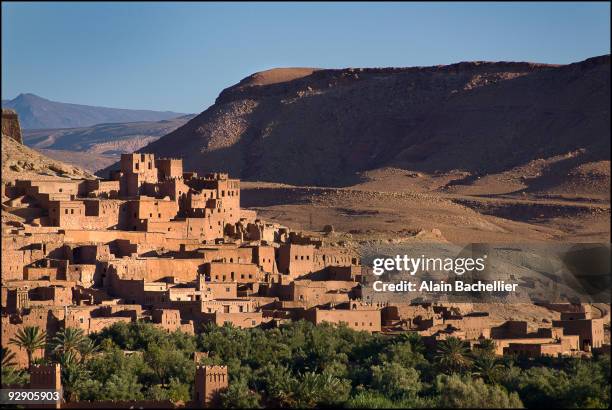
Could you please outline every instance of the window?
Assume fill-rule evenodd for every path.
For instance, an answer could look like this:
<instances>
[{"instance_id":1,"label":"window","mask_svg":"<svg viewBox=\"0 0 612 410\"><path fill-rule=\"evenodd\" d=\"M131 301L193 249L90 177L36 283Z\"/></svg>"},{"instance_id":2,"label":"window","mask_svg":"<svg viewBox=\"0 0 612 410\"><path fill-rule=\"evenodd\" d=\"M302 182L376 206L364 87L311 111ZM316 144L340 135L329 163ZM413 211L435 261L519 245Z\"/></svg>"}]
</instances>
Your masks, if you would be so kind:
<instances>
[{"instance_id":1,"label":"window","mask_svg":"<svg viewBox=\"0 0 612 410\"><path fill-rule=\"evenodd\" d=\"M251 321L251 322L254 327L256 325L256 321L254 320Z\"/></svg>"},{"instance_id":2,"label":"window","mask_svg":"<svg viewBox=\"0 0 612 410\"><path fill-rule=\"evenodd\" d=\"M65 212L65 214L68 214L68 209L66 209Z\"/></svg>"}]
</instances>

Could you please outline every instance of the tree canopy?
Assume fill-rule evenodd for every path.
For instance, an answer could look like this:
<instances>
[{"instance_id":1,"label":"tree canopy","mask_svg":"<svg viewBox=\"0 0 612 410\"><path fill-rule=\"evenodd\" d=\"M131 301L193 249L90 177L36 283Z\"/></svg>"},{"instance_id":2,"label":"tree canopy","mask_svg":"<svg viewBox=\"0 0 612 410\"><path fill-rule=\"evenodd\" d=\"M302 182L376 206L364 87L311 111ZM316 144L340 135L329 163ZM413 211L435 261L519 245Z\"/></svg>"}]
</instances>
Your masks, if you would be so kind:
<instances>
[{"instance_id":1,"label":"tree canopy","mask_svg":"<svg viewBox=\"0 0 612 410\"><path fill-rule=\"evenodd\" d=\"M201 334L193 336L178 331L169 333L148 323L117 323L96 334L85 336L68 329L54 337L47 348L62 365L62 379L68 400L167 400L188 402L192 396L195 369L194 352L206 352L200 364L221 364L229 367L229 389L221 394L222 405L229 408L286 407L306 408L321 407L378 408L452 407L608 407L610 403L610 356L602 355L591 358L552 358L530 359L495 356L487 346L471 351L462 341L450 338L433 349L426 349L420 337L409 333L393 336L354 331L345 326L321 325L315 326L303 320L272 329L240 329L230 326L206 326ZM2 351L8 365L3 365L3 378L12 361L9 352ZM32 330L28 334L40 334Z\"/></svg>"}]
</instances>

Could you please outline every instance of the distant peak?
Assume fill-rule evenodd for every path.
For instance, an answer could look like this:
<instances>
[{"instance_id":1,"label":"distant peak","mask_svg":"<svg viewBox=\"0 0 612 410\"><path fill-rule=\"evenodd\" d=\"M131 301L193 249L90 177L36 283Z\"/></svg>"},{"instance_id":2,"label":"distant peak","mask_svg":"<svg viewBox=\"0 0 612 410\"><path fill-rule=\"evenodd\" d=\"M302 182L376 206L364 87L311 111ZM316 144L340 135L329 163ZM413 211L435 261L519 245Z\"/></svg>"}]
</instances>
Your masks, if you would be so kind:
<instances>
[{"instance_id":1,"label":"distant peak","mask_svg":"<svg viewBox=\"0 0 612 410\"><path fill-rule=\"evenodd\" d=\"M14 99L17 100L43 100L47 101L47 100L35 94L31 93L21 93Z\"/></svg>"}]
</instances>

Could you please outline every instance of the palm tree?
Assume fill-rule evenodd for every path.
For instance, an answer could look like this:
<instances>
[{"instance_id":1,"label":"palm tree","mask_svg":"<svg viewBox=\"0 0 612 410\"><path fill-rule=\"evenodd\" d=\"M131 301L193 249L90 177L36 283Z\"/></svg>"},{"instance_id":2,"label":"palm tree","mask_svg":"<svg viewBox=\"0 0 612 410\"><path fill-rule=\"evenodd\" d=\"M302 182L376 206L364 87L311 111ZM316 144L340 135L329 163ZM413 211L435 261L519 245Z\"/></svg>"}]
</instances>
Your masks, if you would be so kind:
<instances>
[{"instance_id":1,"label":"palm tree","mask_svg":"<svg viewBox=\"0 0 612 410\"><path fill-rule=\"evenodd\" d=\"M481 353L484 354L494 354L496 349L496 345L494 341L491 339L485 339L481 340L478 347Z\"/></svg>"},{"instance_id":2,"label":"palm tree","mask_svg":"<svg viewBox=\"0 0 612 410\"><path fill-rule=\"evenodd\" d=\"M25 381L24 372L20 370L13 367L3 367L1 370L1 378L2 382L1 384L3 388L11 386L15 387L17 385L22 385Z\"/></svg>"},{"instance_id":3,"label":"palm tree","mask_svg":"<svg viewBox=\"0 0 612 410\"><path fill-rule=\"evenodd\" d=\"M89 371L83 367L82 362L79 360L77 351L72 350L58 353L58 361L61 366L61 377L65 400L71 401L78 400L77 385L83 380L89 377Z\"/></svg>"},{"instance_id":4,"label":"palm tree","mask_svg":"<svg viewBox=\"0 0 612 410\"><path fill-rule=\"evenodd\" d=\"M82 329L74 328L66 328L56 333L56 334L51 341L51 350L54 354L59 355L63 353L71 352L75 353L79 352L79 349L85 341L85 337Z\"/></svg>"},{"instance_id":5,"label":"palm tree","mask_svg":"<svg viewBox=\"0 0 612 410\"><path fill-rule=\"evenodd\" d=\"M409 343L413 349L415 353L423 353L425 349L421 339L418 333L412 332L403 332L397 336L393 339L393 343L404 344Z\"/></svg>"},{"instance_id":6,"label":"palm tree","mask_svg":"<svg viewBox=\"0 0 612 410\"><path fill-rule=\"evenodd\" d=\"M23 375L21 371L15 367L17 365L15 353L8 348L2 347L1 350L1 367L2 385L3 387L13 385L19 384L21 380Z\"/></svg>"},{"instance_id":7,"label":"palm tree","mask_svg":"<svg viewBox=\"0 0 612 410\"><path fill-rule=\"evenodd\" d=\"M84 362L100 350L99 346L94 343L93 340L89 339L90 338L85 338L79 347L79 352L81 357L81 361Z\"/></svg>"},{"instance_id":8,"label":"palm tree","mask_svg":"<svg viewBox=\"0 0 612 410\"><path fill-rule=\"evenodd\" d=\"M16 360L15 362L16 357L15 353L10 350L10 349L3 347L1 349L1 368L15 367L17 364Z\"/></svg>"},{"instance_id":9,"label":"palm tree","mask_svg":"<svg viewBox=\"0 0 612 410\"><path fill-rule=\"evenodd\" d=\"M33 362L33 355L37 350L45 348L46 340L46 332L37 326L27 326L18 330L15 337L10 339L8 342L26 350L28 359L28 369Z\"/></svg>"},{"instance_id":10,"label":"palm tree","mask_svg":"<svg viewBox=\"0 0 612 410\"><path fill-rule=\"evenodd\" d=\"M496 383L497 378L499 374L504 367L494 355L484 354L477 357L474 361L474 370L473 375L480 377L487 383L491 384Z\"/></svg>"},{"instance_id":11,"label":"palm tree","mask_svg":"<svg viewBox=\"0 0 612 410\"><path fill-rule=\"evenodd\" d=\"M461 340L455 337L450 337L445 340L440 342L438 345L437 352L435 357L438 364L441 368L451 373L460 372L470 367L471 363L469 347Z\"/></svg>"},{"instance_id":12,"label":"palm tree","mask_svg":"<svg viewBox=\"0 0 612 410\"><path fill-rule=\"evenodd\" d=\"M320 392L324 386L325 380L323 375L312 372L308 372L303 375L302 380L294 385L294 391L297 401L296 405L303 408L315 406Z\"/></svg>"}]
</instances>

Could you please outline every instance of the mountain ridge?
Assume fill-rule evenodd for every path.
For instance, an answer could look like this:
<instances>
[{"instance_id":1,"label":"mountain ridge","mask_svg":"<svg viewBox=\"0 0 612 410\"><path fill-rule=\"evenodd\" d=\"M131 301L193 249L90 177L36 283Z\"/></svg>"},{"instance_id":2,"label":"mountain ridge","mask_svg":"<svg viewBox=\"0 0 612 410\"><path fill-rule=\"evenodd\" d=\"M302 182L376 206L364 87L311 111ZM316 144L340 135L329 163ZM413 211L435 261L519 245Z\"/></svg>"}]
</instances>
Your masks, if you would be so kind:
<instances>
[{"instance_id":1,"label":"mountain ridge","mask_svg":"<svg viewBox=\"0 0 612 410\"><path fill-rule=\"evenodd\" d=\"M23 130L23 143L54 159L74 164L93 172L106 167L118 160L120 154L132 152L170 132L187 122L194 115L185 115L176 118L158 121L140 121L125 123L107 123L84 127L57 129Z\"/></svg>"},{"instance_id":2,"label":"mountain ridge","mask_svg":"<svg viewBox=\"0 0 612 410\"><path fill-rule=\"evenodd\" d=\"M157 121L175 118L187 114L168 111L140 110L96 106L52 101L31 93L23 93L11 100L2 100L2 107L15 110L19 115L21 124L23 129L51 129L85 127L105 123L114 123L144 121Z\"/></svg>"},{"instance_id":3,"label":"mountain ridge","mask_svg":"<svg viewBox=\"0 0 612 410\"><path fill-rule=\"evenodd\" d=\"M551 158L581 149L583 161L609 161L610 134L609 85L610 55L604 55L565 65L513 62L465 62L442 66L397 68L297 69L275 69L252 74L222 91L213 105L180 128L139 150L162 156L183 157L187 168L201 172L223 170L243 179L307 185L344 186L361 182L361 172L389 166L426 173L446 172L455 169L465 170L472 177L503 172L541 158ZM265 77L270 75L287 78L281 82Z\"/></svg>"}]
</instances>

